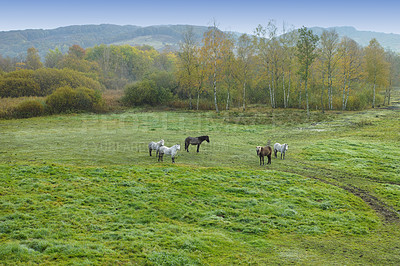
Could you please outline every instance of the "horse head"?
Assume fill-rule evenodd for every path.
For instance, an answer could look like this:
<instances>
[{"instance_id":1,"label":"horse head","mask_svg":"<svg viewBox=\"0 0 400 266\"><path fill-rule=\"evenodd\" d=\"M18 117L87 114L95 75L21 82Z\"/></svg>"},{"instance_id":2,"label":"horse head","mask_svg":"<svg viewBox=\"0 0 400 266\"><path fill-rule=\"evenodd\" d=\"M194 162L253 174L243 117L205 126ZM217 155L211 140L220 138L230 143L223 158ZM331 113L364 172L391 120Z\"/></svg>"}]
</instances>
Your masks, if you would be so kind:
<instances>
[{"instance_id":1,"label":"horse head","mask_svg":"<svg viewBox=\"0 0 400 266\"><path fill-rule=\"evenodd\" d=\"M256 148L257 154L258 156L260 152L262 147L260 146L257 146Z\"/></svg>"},{"instance_id":2,"label":"horse head","mask_svg":"<svg viewBox=\"0 0 400 266\"><path fill-rule=\"evenodd\" d=\"M209 136L204 136L206 137L205 139L209 144L210 140L209 142Z\"/></svg>"}]
</instances>

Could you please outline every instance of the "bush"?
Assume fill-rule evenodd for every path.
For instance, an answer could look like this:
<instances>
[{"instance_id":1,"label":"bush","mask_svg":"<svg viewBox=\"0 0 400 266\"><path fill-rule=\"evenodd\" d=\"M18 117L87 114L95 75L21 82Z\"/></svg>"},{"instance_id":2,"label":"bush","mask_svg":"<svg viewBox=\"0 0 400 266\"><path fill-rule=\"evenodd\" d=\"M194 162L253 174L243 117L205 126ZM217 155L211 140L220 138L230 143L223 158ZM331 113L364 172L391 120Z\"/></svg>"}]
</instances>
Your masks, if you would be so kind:
<instances>
[{"instance_id":1,"label":"bush","mask_svg":"<svg viewBox=\"0 0 400 266\"><path fill-rule=\"evenodd\" d=\"M63 86L68 86L72 88L85 87L97 90L100 90L102 87L98 81L87 76L87 74L68 69L58 70L60 69L54 69L42 68L37 70L19 70L4 74L0 77L0 97L11 97L34 96L45 96L51 94L56 89Z\"/></svg>"},{"instance_id":2,"label":"bush","mask_svg":"<svg viewBox=\"0 0 400 266\"><path fill-rule=\"evenodd\" d=\"M15 77L7 77L0 80L0 97L13 97L32 96L36 96L40 94L40 86L34 80L25 78Z\"/></svg>"},{"instance_id":3,"label":"bush","mask_svg":"<svg viewBox=\"0 0 400 266\"><path fill-rule=\"evenodd\" d=\"M51 113L75 112L78 111L99 111L102 106L102 99L100 93L94 90L83 87L81 87L74 89L68 86L66 86L57 89L50 95L46 98L46 103Z\"/></svg>"},{"instance_id":4,"label":"bush","mask_svg":"<svg viewBox=\"0 0 400 266\"><path fill-rule=\"evenodd\" d=\"M17 106L14 110L14 116L17 118L26 118L40 116L44 114L45 110L45 109L44 105L40 102L36 100L25 100Z\"/></svg>"},{"instance_id":5,"label":"bush","mask_svg":"<svg viewBox=\"0 0 400 266\"><path fill-rule=\"evenodd\" d=\"M128 85L125 89L125 94L123 98L124 103L130 106L138 106L147 104L151 105L155 105L162 104L169 102L172 98L172 92L167 88L161 87L157 87L155 82L150 80L144 80L134 84Z\"/></svg>"},{"instance_id":6,"label":"bush","mask_svg":"<svg viewBox=\"0 0 400 266\"><path fill-rule=\"evenodd\" d=\"M176 88L177 84L173 74L162 71L160 72L152 73L142 81L125 86L125 94L123 98L123 102L127 105L132 106L136 106L148 104L151 105L156 105L169 103L173 97L173 92Z\"/></svg>"},{"instance_id":7,"label":"bush","mask_svg":"<svg viewBox=\"0 0 400 266\"><path fill-rule=\"evenodd\" d=\"M76 94L76 98L75 107L78 110L92 111L96 111L102 104L102 101L101 94L97 91L84 87L80 87L75 90Z\"/></svg>"}]
</instances>

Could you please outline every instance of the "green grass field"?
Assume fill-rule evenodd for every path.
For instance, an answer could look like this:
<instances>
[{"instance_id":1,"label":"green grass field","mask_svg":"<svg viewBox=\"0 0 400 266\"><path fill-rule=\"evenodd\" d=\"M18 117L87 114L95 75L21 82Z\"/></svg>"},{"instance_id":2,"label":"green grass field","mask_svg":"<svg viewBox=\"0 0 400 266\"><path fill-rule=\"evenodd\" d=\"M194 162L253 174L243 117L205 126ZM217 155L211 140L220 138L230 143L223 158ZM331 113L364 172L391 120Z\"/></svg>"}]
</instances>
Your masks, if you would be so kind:
<instances>
[{"instance_id":1,"label":"green grass field","mask_svg":"<svg viewBox=\"0 0 400 266\"><path fill-rule=\"evenodd\" d=\"M304 111L292 110L274 110L255 106L245 113L231 111L218 114L211 112L196 112L132 110L117 114L85 114L52 116L28 119L0 121L0 175L2 182L0 189L0 260L2 264L117 264L176 265L289 264L355 264L359 265L400 264L400 145L400 114L398 109L378 109L359 112L313 114L308 121ZM273 158L270 166L260 166L255 147L268 142L290 143L285 161ZM165 145L182 144L174 165L166 155L162 164L148 155L147 143L165 139ZM198 155L192 145L189 153L183 151L185 137L209 134L211 143L202 143Z\"/></svg>"}]
</instances>

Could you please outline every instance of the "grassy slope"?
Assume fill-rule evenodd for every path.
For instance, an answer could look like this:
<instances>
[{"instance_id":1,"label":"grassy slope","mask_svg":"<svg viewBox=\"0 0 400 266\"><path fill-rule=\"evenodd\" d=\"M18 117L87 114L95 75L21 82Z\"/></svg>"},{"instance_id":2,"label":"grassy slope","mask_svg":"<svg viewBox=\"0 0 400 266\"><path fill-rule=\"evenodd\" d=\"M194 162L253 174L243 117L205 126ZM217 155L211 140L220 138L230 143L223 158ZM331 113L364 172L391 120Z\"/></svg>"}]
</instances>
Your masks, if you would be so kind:
<instances>
[{"instance_id":1,"label":"grassy slope","mask_svg":"<svg viewBox=\"0 0 400 266\"><path fill-rule=\"evenodd\" d=\"M266 263L288 263L327 264L342 263L383 264L400 262L400 236L398 219L388 221L362 199L343 188L355 187L378 199L385 206L399 212L400 187L398 158L400 154L399 141L400 124L398 111L377 110L360 113L313 115L313 122L304 123L304 112L261 109L254 109L244 114L232 112L222 114L181 112L128 112L120 114L56 116L23 120L0 121L0 155L1 173L0 260L10 263L25 262L107 263L116 262L199 264ZM185 136L210 135L211 142L202 144L199 155L195 153L195 146L191 146L191 153L180 152L175 166L171 164L168 156L162 164L147 155L147 142L164 138L168 147L179 142L182 146ZM286 160L273 159L271 166L260 167L255 152L255 147L268 141L290 143Z\"/></svg>"}]
</instances>

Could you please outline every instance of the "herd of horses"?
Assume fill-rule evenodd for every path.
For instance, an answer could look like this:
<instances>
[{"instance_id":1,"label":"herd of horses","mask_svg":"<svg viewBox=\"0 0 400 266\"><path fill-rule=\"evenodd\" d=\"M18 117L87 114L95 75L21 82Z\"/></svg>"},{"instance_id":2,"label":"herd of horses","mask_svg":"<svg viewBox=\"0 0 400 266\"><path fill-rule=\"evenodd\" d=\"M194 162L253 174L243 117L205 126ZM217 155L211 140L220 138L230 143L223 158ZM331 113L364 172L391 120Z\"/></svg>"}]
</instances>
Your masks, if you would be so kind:
<instances>
[{"instance_id":1,"label":"herd of horses","mask_svg":"<svg viewBox=\"0 0 400 266\"><path fill-rule=\"evenodd\" d=\"M158 162L163 161L163 158L164 154L171 155L172 161L172 163L175 163L175 157L177 153L180 149L180 145L178 144L174 145L171 147L164 146L164 141L162 138L160 141L156 142L152 142L148 143L149 155L152 156L152 151L155 150L156 152L156 156L158 156ZM209 140L209 136L191 137L190 136L185 139L185 149L188 153L189 151L189 146L192 145L197 145L197 153L199 152L199 148L202 142L205 141L210 142Z\"/></svg>"},{"instance_id":2,"label":"herd of horses","mask_svg":"<svg viewBox=\"0 0 400 266\"><path fill-rule=\"evenodd\" d=\"M260 165L264 165L264 157L268 158L267 164L271 164L272 150L274 153L276 159L279 151L281 154L281 159L285 159L285 155L288 148L288 144L284 143L285 144L275 143L273 149L270 145L270 141L269 140L266 146L257 146L256 150L260 160ZM177 153L180 149L180 145L178 144L174 145L171 147L164 146L164 140L162 139L157 142L152 142L148 143L149 155L152 156L152 151L156 150L156 157L158 157L158 162L163 161L164 154L170 155L173 163L175 163L175 157ZM209 136L190 137L190 136L185 139L185 150L189 153L189 145L197 145L197 153L199 152L199 148L202 142L205 141L210 142Z\"/></svg>"}]
</instances>

